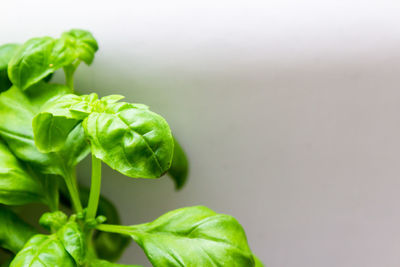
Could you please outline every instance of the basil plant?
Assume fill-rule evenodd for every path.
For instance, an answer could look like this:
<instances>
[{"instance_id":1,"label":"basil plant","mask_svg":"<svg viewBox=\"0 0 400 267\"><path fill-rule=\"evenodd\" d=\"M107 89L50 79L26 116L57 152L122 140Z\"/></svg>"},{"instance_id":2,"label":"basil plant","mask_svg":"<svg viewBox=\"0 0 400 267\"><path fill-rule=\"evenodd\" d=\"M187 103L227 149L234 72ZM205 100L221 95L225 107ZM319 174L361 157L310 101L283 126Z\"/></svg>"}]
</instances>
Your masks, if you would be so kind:
<instances>
[{"instance_id":1,"label":"basil plant","mask_svg":"<svg viewBox=\"0 0 400 267\"><path fill-rule=\"evenodd\" d=\"M136 225L122 226L116 209L110 201L101 195L101 165L105 164L130 178L156 179L168 173L179 190L184 184L188 174L188 162L183 149L171 132L169 125L161 115L152 112L147 105L123 102L123 96L117 94L100 97L95 93L83 95L74 91L74 74L80 64L91 64L98 49L98 43L89 31L75 29L64 33L58 38L47 37L33 38L22 44L7 44L0 46L0 246L2 251L1 266L21 267L28 266L59 267L91 266L95 267L128 266L114 263L133 239L143 250L153 266L263 266L249 248L244 230L236 219L228 215L217 213L204 206L186 207L168 212L151 222ZM16 207L30 203L41 203L47 207L47 212L41 215L39 222L40 230L21 220ZM90 188L81 187L77 181L75 167L90 154L92 172ZM58 70L65 72L65 84L50 83L51 75Z\"/></svg>"}]
</instances>

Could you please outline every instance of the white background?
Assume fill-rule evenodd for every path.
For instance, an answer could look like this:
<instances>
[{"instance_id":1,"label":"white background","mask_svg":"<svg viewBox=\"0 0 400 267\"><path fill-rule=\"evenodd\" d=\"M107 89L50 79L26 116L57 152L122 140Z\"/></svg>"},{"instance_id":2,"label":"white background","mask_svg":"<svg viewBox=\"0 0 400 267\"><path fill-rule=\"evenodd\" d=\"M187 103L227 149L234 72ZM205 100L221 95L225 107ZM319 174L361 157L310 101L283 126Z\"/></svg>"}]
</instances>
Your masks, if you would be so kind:
<instances>
[{"instance_id":1,"label":"white background","mask_svg":"<svg viewBox=\"0 0 400 267\"><path fill-rule=\"evenodd\" d=\"M190 205L204 204L217 211L234 215L245 227L251 247L268 267L400 266L400 163L400 74L400 5L398 1L284 1L280 0L264 1L54 1L2 1L0 13L0 42L22 42L31 37L46 35L58 36L62 31L72 28L83 28L92 31L101 46L92 68L80 67L76 79L77 89L83 93L95 91L102 95L119 93L125 95L128 101L145 103L165 117L189 154L191 165L191 175L187 185L181 192L175 192L170 179L150 180L136 180L125 177L105 167L102 192L119 206L125 225L152 220L168 210ZM131 245L120 262L150 265L137 246ZM89 162L80 167L80 177L88 184ZM63 81L59 74L55 80Z\"/></svg>"}]
</instances>

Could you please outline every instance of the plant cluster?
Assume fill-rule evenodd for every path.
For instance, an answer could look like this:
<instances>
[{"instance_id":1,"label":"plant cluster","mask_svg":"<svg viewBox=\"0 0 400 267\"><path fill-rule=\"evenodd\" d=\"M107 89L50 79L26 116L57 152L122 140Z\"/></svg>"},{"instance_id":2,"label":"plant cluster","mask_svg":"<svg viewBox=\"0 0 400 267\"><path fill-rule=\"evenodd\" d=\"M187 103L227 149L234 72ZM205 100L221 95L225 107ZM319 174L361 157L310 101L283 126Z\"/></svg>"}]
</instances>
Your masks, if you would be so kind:
<instances>
[{"instance_id":1,"label":"plant cluster","mask_svg":"<svg viewBox=\"0 0 400 267\"><path fill-rule=\"evenodd\" d=\"M45 37L31 39L23 44L7 44L0 47L0 246L10 256L1 266L21 267L30 266L54 267L85 266L99 267L128 266L114 263L120 256L131 239L137 242L154 266L263 266L250 250L243 227L230 215L219 214L204 206L187 207L168 212L152 222L136 225L122 226L116 209L110 201L101 195L101 166L103 162L113 169L131 178L159 178L167 172L175 182L177 188L182 187L187 177L188 163L184 152L172 134L169 125L161 116L151 111L146 105L122 102L123 95L111 95L99 98L97 94L81 95L74 91L73 75L81 62L90 65L98 48L97 42L90 32L75 29L64 33L59 38ZM25 205L30 203L42 203L48 207L48 212L41 215L39 223L44 229L36 229L21 219L15 210L15 206ZM78 185L75 168L89 153L91 157L92 172L90 189ZM59 69L65 72L65 84L50 83L52 74Z\"/></svg>"}]
</instances>

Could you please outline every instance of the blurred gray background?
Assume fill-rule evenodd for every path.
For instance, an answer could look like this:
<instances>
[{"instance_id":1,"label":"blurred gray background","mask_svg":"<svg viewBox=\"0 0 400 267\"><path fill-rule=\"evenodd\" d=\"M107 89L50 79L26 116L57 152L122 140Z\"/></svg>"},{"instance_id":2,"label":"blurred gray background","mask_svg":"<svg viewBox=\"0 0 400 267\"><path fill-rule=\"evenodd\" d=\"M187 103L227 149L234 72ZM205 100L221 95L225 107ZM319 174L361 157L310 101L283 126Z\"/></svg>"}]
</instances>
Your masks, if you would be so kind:
<instances>
[{"instance_id":1,"label":"blurred gray background","mask_svg":"<svg viewBox=\"0 0 400 267\"><path fill-rule=\"evenodd\" d=\"M124 94L128 101L148 104L152 109L165 117L189 155L191 166L190 180L182 191L175 192L172 181L166 177L156 180L137 180L125 177L105 167L102 192L119 206L124 224L142 223L154 219L169 210L185 206L203 204L219 212L234 215L245 227L252 250L270 267L400 266L400 163L400 89L400 3L396 1L283 1L279 0L265 1L73 1L5 1L1 4L0 42L22 42L31 37L46 35L58 36L62 31L72 28L83 28L92 31L101 46L92 67L81 66L77 73L76 86L80 93L95 91L101 95ZM144 255L136 245L131 245L120 262L149 265ZM81 179L89 184L90 160L79 167ZM57 74L54 80L63 81L62 74Z\"/></svg>"}]
</instances>

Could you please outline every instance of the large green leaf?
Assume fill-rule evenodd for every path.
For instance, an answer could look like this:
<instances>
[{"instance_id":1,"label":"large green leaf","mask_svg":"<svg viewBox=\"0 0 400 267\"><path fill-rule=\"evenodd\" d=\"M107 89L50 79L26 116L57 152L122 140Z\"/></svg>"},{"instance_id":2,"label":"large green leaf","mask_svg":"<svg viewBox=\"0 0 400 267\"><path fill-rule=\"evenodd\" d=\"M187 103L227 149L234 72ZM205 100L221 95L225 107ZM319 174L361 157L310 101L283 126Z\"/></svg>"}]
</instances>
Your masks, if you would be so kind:
<instances>
[{"instance_id":1,"label":"large green leaf","mask_svg":"<svg viewBox=\"0 0 400 267\"><path fill-rule=\"evenodd\" d=\"M174 139L174 150L172 162L170 169L169 168L168 173L171 177L175 184L176 189L181 189L184 185L187 179L189 170L189 166L187 157L183 149L176 139L175 137Z\"/></svg>"},{"instance_id":2,"label":"large green leaf","mask_svg":"<svg viewBox=\"0 0 400 267\"><path fill-rule=\"evenodd\" d=\"M89 153L89 148L85 138L82 127L79 123L74 127L67 139L65 145L61 150L54 153L41 153L37 148L35 144L32 126L32 121L36 114L40 112L40 108L48 101L52 101L60 95L66 94L70 92L69 88L63 85L49 84L41 82L24 92L18 88L14 86L7 91L0 94L0 135L7 143L12 151L18 158L31 164L42 172L50 174L65 175L65 171L73 167Z\"/></svg>"},{"instance_id":3,"label":"large green leaf","mask_svg":"<svg viewBox=\"0 0 400 267\"><path fill-rule=\"evenodd\" d=\"M248 245L245 233L243 229L236 219L230 216L222 214L218 214L208 208L201 206L196 206L175 210L167 213L152 222L144 224L131 226L115 226L99 225L98 229L106 231L112 231L130 235L143 249L153 266L241 266L255 266L255 262Z\"/></svg>"},{"instance_id":4,"label":"large green leaf","mask_svg":"<svg viewBox=\"0 0 400 267\"><path fill-rule=\"evenodd\" d=\"M152 112L145 105L124 103L115 103L123 97L116 95L107 96L99 100L96 94L79 96L68 94L56 98L47 103L33 120L33 128L36 144L42 152L57 151L61 147L65 147L64 142L73 127L83 120L83 126L86 136L90 141L93 154L113 168L128 176L138 178L155 178L160 176L169 169L173 151L173 139L168 125L162 117Z\"/></svg>"},{"instance_id":5,"label":"large green leaf","mask_svg":"<svg viewBox=\"0 0 400 267\"><path fill-rule=\"evenodd\" d=\"M29 240L21 251L17 254L12 262L11 261L10 267L25 267L29 266L40 267L76 267L75 261L71 256L65 249L62 242L58 238L55 234L49 236L40 234L34 236Z\"/></svg>"},{"instance_id":6,"label":"large green leaf","mask_svg":"<svg viewBox=\"0 0 400 267\"><path fill-rule=\"evenodd\" d=\"M49 200L47 196L47 192L44 188L40 180L33 173L28 171L25 167L11 152L5 143L0 138L0 203L8 205L20 205L35 202L40 202L48 204Z\"/></svg>"},{"instance_id":7,"label":"large green leaf","mask_svg":"<svg viewBox=\"0 0 400 267\"><path fill-rule=\"evenodd\" d=\"M14 86L9 90L0 94L0 134L6 141L15 155L19 158L43 169L51 168L55 159L48 154L40 153L36 147L33 139L32 120L35 115L40 111L40 107L48 100L50 100L60 94L64 94L70 91L68 87L59 85L53 85L41 83L41 87L40 90L33 90L34 95L29 95L18 88Z\"/></svg>"},{"instance_id":8,"label":"large green leaf","mask_svg":"<svg viewBox=\"0 0 400 267\"><path fill-rule=\"evenodd\" d=\"M0 206L0 247L4 248L16 254L25 244L31 237L37 233L35 229L20 219L16 214L5 207Z\"/></svg>"},{"instance_id":9,"label":"large green leaf","mask_svg":"<svg viewBox=\"0 0 400 267\"><path fill-rule=\"evenodd\" d=\"M98 49L97 42L89 32L82 30L75 29L62 34L61 38L57 39L49 37L32 38L19 47L9 62L8 67L8 75L13 84L24 90L44 79L53 73L58 69L65 67L73 72L79 63L80 59L88 65L92 63L95 53Z\"/></svg>"},{"instance_id":10,"label":"large green leaf","mask_svg":"<svg viewBox=\"0 0 400 267\"><path fill-rule=\"evenodd\" d=\"M8 77L8 73L7 68L8 70L8 64L15 52L19 46L20 45L14 44L6 44L1 46L0 47L0 92L4 91L10 88L12 84Z\"/></svg>"},{"instance_id":11,"label":"large green leaf","mask_svg":"<svg viewBox=\"0 0 400 267\"><path fill-rule=\"evenodd\" d=\"M94 58L95 53L98 49L98 45L97 42L91 33L87 31L78 29L74 29L67 32L63 33L61 39L65 42L67 47L72 50L75 58L78 58L83 61L90 66Z\"/></svg>"},{"instance_id":12,"label":"large green leaf","mask_svg":"<svg viewBox=\"0 0 400 267\"><path fill-rule=\"evenodd\" d=\"M74 55L68 48L63 40L54 39L50 37L43 37L39 38L34 38L29 40L19 47L15 54L10 61L8 65L8 74L12 83L23 90L40 81L50 74L61 68L70 64L75 60Z\"/></svg>"},{"instance_id":13,"label":"large green leaf","mask_svg":"<svg viewBox=\"0 0 400 267\"><path fill-rule=\"evenodd\" d=\"M135 178L155 178L159 177L167 171L171 164L173 152L173 141L170 129L166 121L160 116L152 112L145 106L120 102L108 106L106 112L93 112L84 120L83 125L86 134L91 144L92 153L111 167L125 175Z\"/></svg>"}]
</instances>

